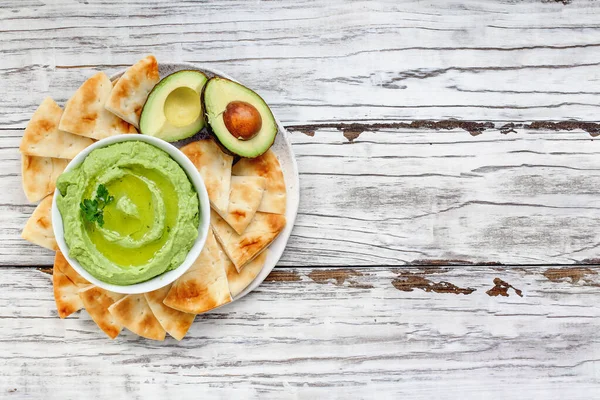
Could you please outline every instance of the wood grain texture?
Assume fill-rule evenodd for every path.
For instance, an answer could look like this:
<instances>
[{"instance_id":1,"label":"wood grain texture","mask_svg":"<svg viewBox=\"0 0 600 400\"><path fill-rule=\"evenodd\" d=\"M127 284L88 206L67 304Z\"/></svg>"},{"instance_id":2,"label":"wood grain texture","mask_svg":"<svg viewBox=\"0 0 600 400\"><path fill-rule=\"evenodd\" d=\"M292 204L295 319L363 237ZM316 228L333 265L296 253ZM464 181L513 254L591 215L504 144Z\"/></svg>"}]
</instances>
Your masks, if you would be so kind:
<instances>
[{"instance_id":1,"label":"wood grain texture","mask_svg":"<svg viewBox=\"0 0 600 400\"><path fill-rule=\"evenodd\" d=\"M62 104L85 79L99 69L110 73L122 69L151 51L161 60L200 62L225 70L258 90L286 125L317 136L292 135L300 165L303 196L298 224L281 265L394 265L455 260L464 263L583 263L596 257L595 172L595 141L572 128L576 127L598 135L597 113L598 25L595 16L599 2L581 1L565 5L554 2L471 1L430 3L385 1L213 2L207 3L146 1L106 2L8 2L0 6L0 91L0 158L3 162L0 181L4 196L0 204L0 265L50 265L52 255L24 243L18 235L34 206L27 204L20 188L18 145L24 125L41 99L49 93ZM474 139L462 131L437 132L448 127L484 134ZM356 141L352 146L343 145L347 138ZM588 120L584 124L566 119Z\"/></svg>"},{"instance_id":2,"label":"wood grain texture","mask_svg":"<svg viewBox=\"0 0 600 400\"><path fill-rule=\"evenodd\" d=\"M10 0L0 3L0 190L0 266L0 398L161 398L198 396L227 399L336 398L420 399L595 398L600 390L599 316L600 268L586 265L555 265L599 263L598 161L600 53L599 3L590 0L564 1L463 0L452 2L315 0L252 2L245 1L211 2L140 0L56 1ZM53 255L18 238L33 208L21 192L18 145L27 120L44 97L51 94L62 105L85 79L97 71L116 72L151 52L164 61L203 63L231 74L259 92L290 131L299 166L302 198L297 223L279 268L258 289L240 301L198 318L184 341L157 344L127 333L109 342L84 312L63 321L57 317L49 277L31 268L6 266L50 266Z\"/></svg>"},{"instance_id":3,"label":"wood grain texture","mask_svg":"<svg viewBox=\"0 0 600 400\"><path fill-rule=\"evenodd\" d=\"M580 131L552 131L517 129L517 133L504 134L492 128L475 137L463 130L389 129L361 133L356 131L352 144L337 128L316 129L313 137L292 130L291 136L300 171L301 197L299 213L293 233L280 264L284 266L312 266L497 263L506 264L583 264L597 262L600 245L600 219L597 202L600 191L600 143L587 133ZM28 244L19 237L21 229L34 207L27 204L20 188L19 165L17 137L0 137L0 152L5 158L2 182L6 195L0 207L0 265L43 265L52 263L52 253Z\"/></svg>"},{"instance_id":4,"label":"wood grain texture","mask_svg":"<svg viewBox=\"0 0 600 400\"><path fill-rule=\"evenodd\" d=\"M492 130L474 137L463 131L385 130L363 133L351 142L334 130L321 130L312 137L293 135L294 147L301 173L301 210L284 261L290 265L303 265L315 252L319 253L319 265L384 265L424 263L437 260L454 260L459 263L500 263L504 264L587 263L598 256L598 220L596 200L598 195L598 142L586 133L576 132L523 131L507 134Z\"/></svg>"},{"instance_id":5,"label":"wood grain texture","mask_svg":"<svg viewBox=\"0 0 600 400\"><path fill-rule=\"evenodd\" d=\"M0 127L22 128L37 105L49 93L62 104L87 77L100 70L110 73L127 66L151 52L164 61L204 63L227 72L259 91L286 125L333 121L441 119L454 118L489 121L515 121L575 119L596 121L598 113L600 24L597 19L600 3L590 0L579 0L564 6L561 2L534 0L519 2L508 0L489 1L463 0L456 2L318 0L253 2L241 1L214 2L106 0L98 1L11 2L0 4L0 91Z\"/></svg>"},{"instance_id":6,"label":"wood grain texture","mask_svg":"<svg viewBox=\"0 0 600 400\"><path fill-rule=\"evenodd\" d=\"M600 325L600 308L595 300L600 294L598 268L558 269L551 267L527 267L509 270L486 267L451 268L285 269L274 271L264 285L237 303L197 318L185 339L179 343L170 338L158 344L124 332L116 341L108 341L84 312L63 321L56 316L49 276L29 268L4 268L0 297L0 398L165 398L174 393L187 397L200 393L205 397L253 399L278 398L397 398L402 395L417 399L511 398L517 390L519 398L550 398L591 399L600 389L600 358L597 335ZM498 278L522 291L522 298L509 288L506 296L489 294ZM468 295L445 290L449 285L472 290Z\"/></svg>"}]
</instances>

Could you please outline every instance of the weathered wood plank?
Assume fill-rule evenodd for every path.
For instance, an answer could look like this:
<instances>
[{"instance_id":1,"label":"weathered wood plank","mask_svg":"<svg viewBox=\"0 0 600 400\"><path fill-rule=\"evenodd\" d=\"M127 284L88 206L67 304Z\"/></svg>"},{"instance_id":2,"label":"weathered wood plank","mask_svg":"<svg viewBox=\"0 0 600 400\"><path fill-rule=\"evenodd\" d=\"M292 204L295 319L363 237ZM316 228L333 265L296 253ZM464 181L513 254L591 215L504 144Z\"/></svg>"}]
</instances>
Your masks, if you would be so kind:
<instances>
[{"instance_id":1,"label":"weathered wood plank","mask_svg":"<svg viewBox=\"0 0 600 400\"><path fill-rule=\"evenodd\" d=\"M587 263L598 257L600 221L597 199L600 194L600 142L581 130L572 132L517 129L518 133L503 134L493 129L475 137L462 130L440 131L424 129L384 129L360 134L351 143L336 129L318 129L313 137L292 131L291 136L300 171L301 197L298 219L287 249L280 263L284 266L400 265L438 262L447 263L558 264ZM4 158L2 183L4 197L0 207L0 265L43 265L52 263L52 253L29 245L20 238L20 231L34 207L27 204L20 187L17 131L7 131L0 138L0 154Z\"/></svg>"},{"instance_id":2,"label":"weathered wood plank","mask_svg":"<svg viewBox=\"0 0 600 400\"><path fill-rule=\"evenodd\" d=\"M42 97L50 94L62 103L96 69L113 73L148 53L155 53L160 60L198 62L222 69L259 91L286 125L330 121L442 119L453 118L490 121L582 119L596 122L600 106L597 101L600 27L597 20L600 3L583 0L564 5L560 2L532 0L524 2L463 0L459 2L383 1L346 1L342 0L249 2L245 1L212 2L110 1L7 2L0 6L0 127L22 128Z\"/></svg>"},{"instance_id":3,"label":"weathered wood plank","mask_svg":"<svg viewBox=\"0 0 600 400\"><path fill-rule=\"evenodd\" d=\"M598 141L575 127L598 135L599 2L583 0L570 3L462 0L458 2L380 1L161 2L157 0L7 1L0 3L0 185L0 265L49 265L52 254L21 241L18 234L34 207L26 204L20 188L18 141L27 120L44 95L51 94L62 104L82 81L97 70L113 73L151 51L162 60L201 62L230 73L261 92L284 124L299 126L292 135L301 173L302 197L297 226L280 265L306 268L278 268L258 290L235 304L198 318L185 342L152 343L125 332L115 343L105 339L85 313L63 321L57 318L48 277L30 268L3 268L0 283L0 398L142 398L205 395L217 398L439 398L594 398L600 388L600 355L597 351L599 268L470 266L445 268L441 264L497 263L528 264L597 262ZM406 263L439 265L422 269L379 267ZM559 125L537 124L512 129L511 122L558 121ZM363 269L311 268L337 265L365 265ZM481 123L453 123L451 118Z\"/></svg>"},{"instance_id":4,"label":"weathered wood plank","mask_svg":"<svg viewBox=\"0 0 600 400\"><path fill-rule=\"evenodd\" d=\"M320 252L319 264L350 265L419 263L429 259L461 260L471 262L514 264L543 263L584 263L598 254L598 220L596 200L598 194L597 141L584 132L523 131L506 135L490 131L473 138L463 131L440 132L401 130L387 130L363 133L351 144L337 132L325 130L316 132L314 137L293 136L301 177L301 210L285 262L300 263L314 252Z\"/></svg>"},{"instance_id":5,"label":"weathered wood plank","mask_svg":"<svg viewBox=\"0 0 600 400\"><path fill-rule=\"evenodd\" d=\"M479 398L506 399L517 393L521 398L548 398L593 399L600 389L600 358L597 335L600 325L598 268L558 269L554 267L530 267L506 270L472 266L467 268L337 269L284 269L275 271L259 289L238 302L197 319L186 338L180 344L169 338L162 344L138 338L126 331L115 341L107 340L85 313L62 321L56 316L49 277L33 269L3 268L0 295L0 398L27 398L164 397L174 392L187 398L200 392L212 398L373 398L398 398L401 394L420 399L443 397L449 399ZM513 289L494 289L497 278L523 291L520 298Z\"/></svg>"}]
</instances>

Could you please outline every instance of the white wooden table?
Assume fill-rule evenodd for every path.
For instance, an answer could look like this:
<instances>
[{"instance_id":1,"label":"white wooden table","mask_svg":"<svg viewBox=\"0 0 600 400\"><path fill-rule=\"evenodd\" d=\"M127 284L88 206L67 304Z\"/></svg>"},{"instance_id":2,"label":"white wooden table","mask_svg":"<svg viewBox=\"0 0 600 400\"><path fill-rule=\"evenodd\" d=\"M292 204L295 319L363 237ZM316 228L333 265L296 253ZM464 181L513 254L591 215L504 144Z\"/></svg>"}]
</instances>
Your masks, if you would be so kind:
<instances>
[{"instance_id":1,"label":"white wooden table","mask_svg":"<svg viewBox=\"0 0 600 400\"><path fill-rule=\"evenodd\" d=\"M2 0L0 12L0 398L210 398L237 399L324 398L567 399L600 399L600 212L600 144L595 138L600 132L600 2L583 0L563 1L290 1L164 2L156 0ZM151 52L160 60L200 63L226 71L260 92L289 130L300 169L301 203L296 226L280 265L257 291L238 302L198 318L184 341L151 342L124 332L116 341L107 340L85 313L62 321L56 315L49 276L39 271L51 265L52 254L20 240L20 231L33 209L21 191L18 146L25 124L43 97L51 93L61 104L94 71L115 72Z\"/></svg>"}]
</instances>

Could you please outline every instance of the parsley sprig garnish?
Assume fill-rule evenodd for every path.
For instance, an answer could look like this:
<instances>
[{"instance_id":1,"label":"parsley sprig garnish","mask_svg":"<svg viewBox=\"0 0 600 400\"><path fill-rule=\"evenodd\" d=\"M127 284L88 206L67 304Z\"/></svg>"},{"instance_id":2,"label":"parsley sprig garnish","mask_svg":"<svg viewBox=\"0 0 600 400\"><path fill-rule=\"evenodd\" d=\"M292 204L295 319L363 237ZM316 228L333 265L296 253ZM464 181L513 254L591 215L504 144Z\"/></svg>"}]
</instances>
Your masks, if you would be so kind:
<instances>
[{"instance_id":1,"label":"parsley sprig garnish","mask_svg":"<svg viewBox=\"0 0 600 400\"><path fill-rule=\"evenodd\" d=\"M114 200L114 196L110 196L108 191L104 185L100 184L97 189L96 196L93 200L89 199L84 199L80 204L81 213L83 218L89 222L93 223L96 222L101 228L104 224L103 209Z\"/></svg>"}]
</instances>

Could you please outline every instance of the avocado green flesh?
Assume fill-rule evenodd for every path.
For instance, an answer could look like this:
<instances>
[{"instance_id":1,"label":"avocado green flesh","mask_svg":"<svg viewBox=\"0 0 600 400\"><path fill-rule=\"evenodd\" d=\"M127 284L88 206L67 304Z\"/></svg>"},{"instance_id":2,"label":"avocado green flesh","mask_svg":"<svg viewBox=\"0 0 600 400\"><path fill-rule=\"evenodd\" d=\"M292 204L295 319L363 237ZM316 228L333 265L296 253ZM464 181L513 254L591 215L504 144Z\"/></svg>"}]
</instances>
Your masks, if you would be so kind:
<instances>
[{"instance_id":1,"label":"avocado green flesh","mask_svg":"<svg viewBox=\"0 0 600 400\"><path fill-rule=\"evenodd\" d=\"M142 110L140 118L140 132L144 134L157 137L167 141L175 141L187 138L199 132L205 125L204 117L200 97L203 88L207 80L206 76L198 71L178 71L164 78L157 84L150 94Z\"/></svg>"},{"instance_id":2,"label":"avocado green flesh","mask_svg":"<svg viewBox=\"0 0 600 400\"><path fill-rule=\"evenodd\" d=\"M85 228L89 238L99 252L110 261L122 268L139 266L148 263L164 245L169 236L166 231L176 224L178 213L178 195L172 183L159 172L141 167L134 167L125 175L108 183L105 188L116 199L104 208L104 225L100 228L96 223L86 223ZM130 238L134 241L140 241L153 230L156 230L156 221L162 222L159 229L160 239L139 247L126 248L119 242L108 240L106 232L114 233L116 237ZM161 193L160 199L164 202L164 207L156 207L155 201L149 188L149 184L158 189ZM137 214L133 215L121 209L118 205L123 202L122 199L135 206ZM93 185L87 191L87 198L91 198L93 194ZM162 213L165 218L159 218L155 213Z\"/></svg>"},{"instance_id":3,"label":"avocado green flesh","mask_svg":"<svg viewBox=\"0 0 600 400\"><path fill-rule=\"evenodd\" d=\"M268 150L273 143L278 130L276 122L268 106L259 95L242 85L226 79L216 77L209 80L205 87L203 96L208 122L215 136L222 145L231 152L240 156L248 158L258 157ZM251 140L241 140L233 136L228 130L223 119L223 114L231 101L240 101L248 103L255 107L261 115L262 125L259 131Z\"/></svg>"}]
</instances>

